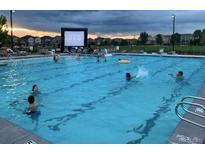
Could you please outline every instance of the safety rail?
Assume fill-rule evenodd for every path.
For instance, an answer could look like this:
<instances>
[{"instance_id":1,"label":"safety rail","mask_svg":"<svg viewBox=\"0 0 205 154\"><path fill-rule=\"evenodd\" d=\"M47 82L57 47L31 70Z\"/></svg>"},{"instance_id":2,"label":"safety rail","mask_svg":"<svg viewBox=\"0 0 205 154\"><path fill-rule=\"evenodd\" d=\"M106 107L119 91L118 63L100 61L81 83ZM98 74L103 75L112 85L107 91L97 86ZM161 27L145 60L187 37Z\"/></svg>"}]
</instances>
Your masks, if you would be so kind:
<instances>
[{"instance_id":1,"label":"safety rail","mask_svg":"<svg viewBox=\"0 0 205 154\"><path fill-rule=\"evenodd\" d=\"M189 119L185 118L180 114L178 110L180 106L185 112L186 113L188 113L192 115L196 116L205 120L205 116L194 112L189 110L191 106L199 107L200 108L204 111L205 111L205 106L202 105L197 103L192 103L184 100L188 99L199 100L200 100L205 102L205 98L192 96L187 96L183 98L182 98L181 102L176 105L175 110L176 115L182 120L192 124L194 125L205 129L205 125L203 125L199 123L193 121ZM185 105L189 105L190 106L189 109L187 109L183 106Z\"/></svg>"}]
</instances>

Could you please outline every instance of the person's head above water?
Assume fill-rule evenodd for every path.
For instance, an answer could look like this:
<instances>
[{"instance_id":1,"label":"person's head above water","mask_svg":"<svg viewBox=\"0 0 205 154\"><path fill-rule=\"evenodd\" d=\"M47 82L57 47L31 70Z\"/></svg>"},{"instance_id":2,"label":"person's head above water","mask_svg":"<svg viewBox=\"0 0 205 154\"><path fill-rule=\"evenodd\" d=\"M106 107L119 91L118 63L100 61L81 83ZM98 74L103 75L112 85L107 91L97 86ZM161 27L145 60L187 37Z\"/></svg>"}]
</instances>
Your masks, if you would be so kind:
<instances>
[{"instance_id":1,"label":"person's head above water","mask_svg":"<svg viewBox=\"0 0 205 154\"><path fill-rule=\"evenodd\" d=\"M183 72L181 71L180 71L176 74L179 76L183 76Z\"/></svg>"},{"instance_id":2,"label":"person's head above water","mask_svg":"<svg viewBox=\"0 0 205 154\"><path fill-rule=\"evenodd\" d=\"M38 91L38 87L35 83L32 87L32 92L37 92Z\"/></svg>"},{"instance_id":3,"label":"person's head above water","mask_svg":"<svg viewBox=\"0 0 205 154\"><path fill-rule=\"evenodd\" d=\"M33 104L35 101L35 100L34 96L30 95L28 98L28 100L29 104Z\"/></svg>"},{"instance_id":4,"label":"person's head above water","mask_svg":"<svg viewBox=\"0 0 205 154\"><path fill-rule=\"evenodd\" d=\"M126 78L127 80L131 80L131 74L130 73L126 73Z\"/></svg>"},{"instance_id":5,"label":"person's head above water","mask_svg":"<svg viewBox=\"0 0 205 154\"><path fill-rule=\"evenodd\" d=\"M120 59L119 57L118 61L122 60Z\"/></svg>"},{"instance_id":6,"label":"person's head above water","mask_svg":"<svg viewBox=\"0 0 205 154\"><path fill-rule=\"evenodd\" d=\"M183 75L185 74L181 71L179 71L176 76L177 79L183 79L185 77Z\"/></svg>"}]
</instances>

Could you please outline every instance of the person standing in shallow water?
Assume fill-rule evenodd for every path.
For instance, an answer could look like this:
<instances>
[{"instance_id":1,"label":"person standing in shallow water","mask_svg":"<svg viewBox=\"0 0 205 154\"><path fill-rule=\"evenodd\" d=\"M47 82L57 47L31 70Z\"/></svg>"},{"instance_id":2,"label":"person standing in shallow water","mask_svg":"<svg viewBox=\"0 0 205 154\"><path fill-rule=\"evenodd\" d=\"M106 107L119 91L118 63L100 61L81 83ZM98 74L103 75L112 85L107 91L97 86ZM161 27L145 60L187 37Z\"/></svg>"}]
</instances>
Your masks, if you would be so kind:
<instances>
[{"instance_id":1,"label":"person standing in shallow water","mask_svg":"<svg viewBox=\"0 0 205 154\"><path fill-rule=\"evenodd\" d=\"M97 57L97 62L100 62L100 58L98 54Z\"/></svg>"},{"instance_id":2,"label":"person standing in shallow water","mask_svg":"<svg viewBox=\"0 0 205 154\"><path fill-rule=\"evenodd\" d=\"M37 110L38 106L38 105L35 101L35 100L34 96L30 95L28 98L29 107L28 108L26 112L26 114L31 114L35 112Z\"/></svg>"}]
</instances>

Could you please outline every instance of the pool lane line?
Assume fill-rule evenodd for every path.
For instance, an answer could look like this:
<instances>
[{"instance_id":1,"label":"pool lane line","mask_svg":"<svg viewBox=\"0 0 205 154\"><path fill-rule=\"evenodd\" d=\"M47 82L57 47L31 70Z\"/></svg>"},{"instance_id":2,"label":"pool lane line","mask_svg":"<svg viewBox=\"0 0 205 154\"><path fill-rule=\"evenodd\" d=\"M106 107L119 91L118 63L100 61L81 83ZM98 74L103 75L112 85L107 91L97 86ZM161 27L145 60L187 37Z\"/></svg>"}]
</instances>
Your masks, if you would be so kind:
<instances>
[{"instance_id":1,"label":"pool lane line","mask_svg":"<svg viewBox=\"0 0 205 154\"><path fill-rule=\"evenodd\" d=\"M129 144L137 144L141 143L143 139L149 136L149 133L154 126L156 125L156 121L162 116L160 115L166 113L170 111L169 106L170 108L171 103L175 102L175 98L176 99L181 96L181 91L184 87L188 85L189 82L195 74L196 75L204 66L204 64L201 64L198 68L193 71L189 77L189 78L186 79L185 82L181 83L182 84L177 84L175 88L173 89L171 94L169 98L163 97L162 98L163 105L157 107L159 108L153 113L153 117L150 118L144 121L146 121L145 123L147 124L142 124L132 129L127 131L127 133L133 132L136 133L143 135L140 138L126 142Z\"/></svg>"}]
</instances>

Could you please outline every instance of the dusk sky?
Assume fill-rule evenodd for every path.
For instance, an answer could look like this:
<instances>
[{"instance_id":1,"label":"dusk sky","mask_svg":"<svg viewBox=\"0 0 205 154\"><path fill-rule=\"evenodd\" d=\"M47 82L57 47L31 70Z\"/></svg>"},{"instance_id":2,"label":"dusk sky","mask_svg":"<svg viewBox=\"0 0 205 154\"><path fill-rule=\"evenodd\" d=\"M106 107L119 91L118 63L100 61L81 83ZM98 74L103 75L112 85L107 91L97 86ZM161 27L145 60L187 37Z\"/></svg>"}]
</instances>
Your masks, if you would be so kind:
<instances>
[{"instance_id":1,"label":"dusk sky","mask_svg":"<svg viewBox=\"0 0 205 154\"><path fill-rule=\"evenodd\" d=\"M133 37L139 35L140 32L145 31L152 35L160 33L165 34L172 34L172 20L171 15L174 14L176 15L176 32L183 33L192 33L196 29L201 29L205 28L205 11L141 11L36 11L22 11L18 10L13 14L14 32L15 35L21 36L29 34L38 36L47 35L56 36L54 35L59 35L61 27L84 27L88 28L90 34L94 34L91 36L104 36L102 37L110 36L115 37L124 36ZM0 13L6 16L9 24L9 11L0 11Z\"/></svg>"}]
</instances>

